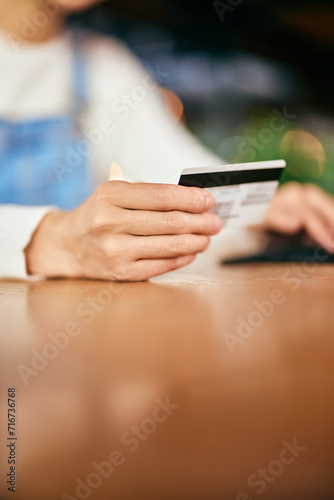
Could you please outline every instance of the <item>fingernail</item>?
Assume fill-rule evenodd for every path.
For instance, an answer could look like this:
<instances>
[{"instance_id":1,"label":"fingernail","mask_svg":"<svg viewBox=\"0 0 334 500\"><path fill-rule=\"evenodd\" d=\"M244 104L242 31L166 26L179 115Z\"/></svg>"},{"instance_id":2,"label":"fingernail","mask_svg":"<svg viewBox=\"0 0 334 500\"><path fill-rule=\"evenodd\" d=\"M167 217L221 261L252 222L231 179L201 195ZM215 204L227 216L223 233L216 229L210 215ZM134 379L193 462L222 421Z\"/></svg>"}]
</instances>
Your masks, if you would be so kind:
<instances>
[{"instance_id":1,"label":"fingernail","mask_svg":"<svg viewBox=\"0 0 334 500\"><path fill-rule=\"evenodd\" d=\"M206 198L205 203L205 207L208 211L209 210L214 207L215 203L215 199L214 198L209 192L205 192L205 196Z\"/></svg>"}]
</instances>

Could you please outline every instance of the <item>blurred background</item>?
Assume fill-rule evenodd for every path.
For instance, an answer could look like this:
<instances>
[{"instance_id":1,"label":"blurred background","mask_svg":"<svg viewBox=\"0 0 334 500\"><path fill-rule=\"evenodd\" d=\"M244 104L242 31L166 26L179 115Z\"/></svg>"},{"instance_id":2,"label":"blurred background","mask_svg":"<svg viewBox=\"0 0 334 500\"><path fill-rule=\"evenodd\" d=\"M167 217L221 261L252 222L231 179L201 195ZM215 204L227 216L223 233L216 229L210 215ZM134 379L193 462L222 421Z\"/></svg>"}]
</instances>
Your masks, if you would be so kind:
<instances>
[{"instance_id":1,"label":"blurred background","mask_svg":"<svg viewBox=\"0 0 334 500\"><path fill-rule=\"evenodd\" d=\"M126 43L158 81L157 68L163 76L164 96L175 120L183 120L188 128L209 148L229 162L242 162L283 158L287 161L287 168L282 181L295 180L315 183L334 194L334 19L334 3L324 0L141 0L107 0L83 15L72 17L71 23L116 36Z\"/></svg>"}]
</instances>

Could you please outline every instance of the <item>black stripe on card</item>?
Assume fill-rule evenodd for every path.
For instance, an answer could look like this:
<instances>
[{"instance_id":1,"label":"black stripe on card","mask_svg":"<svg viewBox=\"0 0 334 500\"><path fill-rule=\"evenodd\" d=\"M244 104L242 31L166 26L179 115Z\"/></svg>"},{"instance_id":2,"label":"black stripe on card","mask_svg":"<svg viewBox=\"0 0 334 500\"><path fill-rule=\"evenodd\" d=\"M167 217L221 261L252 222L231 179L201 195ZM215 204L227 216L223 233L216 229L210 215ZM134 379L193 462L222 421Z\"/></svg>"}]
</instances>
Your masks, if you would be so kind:
<instances>
[{"instance_id":1,"label":"black stripe on card","mask_svg":"<svg viewBox=\"0 0 334 500\"><path fill-rule=\"evenodd\" d=\"M222 172L213 172L181 175L179 182L179 185L204 188L211 188L216 187L237 185L241 184L271 181L278 181L284 168L280 167L278 168L257 169L251 170L245 170Z\"/></svg>"}]
</instances>

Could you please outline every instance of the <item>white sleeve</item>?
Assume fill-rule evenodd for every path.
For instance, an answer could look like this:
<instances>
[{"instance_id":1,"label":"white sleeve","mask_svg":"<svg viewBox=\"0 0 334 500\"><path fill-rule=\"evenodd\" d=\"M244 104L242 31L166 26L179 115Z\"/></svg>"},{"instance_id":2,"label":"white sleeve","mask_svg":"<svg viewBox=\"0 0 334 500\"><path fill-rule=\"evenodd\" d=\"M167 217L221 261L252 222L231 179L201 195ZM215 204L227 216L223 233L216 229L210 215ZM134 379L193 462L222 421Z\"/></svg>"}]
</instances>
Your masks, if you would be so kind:
<instances>
[{"instance_id":1,"label":"white sleeve","mask_svg":"<svg viewBox=\"0 0 334 500\"><path fill-rule=\"evenodd\" d=\"M0 278L9 278L28 279L24 251L39 223L46 213L50 211L53 207L33 207L13 205L0 205Z\"/></svg>"},{"instance_id":2,"label":"white sleeve","mask_svg":"<svg viewBox=\"0 0 334 500\"><path fill-rule=\"evenodd\" d=\"M100 181L106 179L107 169L113 160L117 161L123 170L125 180L151 182L177 183L181 172L184 168L217 165L223 163L222 159L208 150L180 123L176 123L167 111L165 101L154 79L148 75L143 66L127 48L115 39L92 38L87 45L87 59L89 63L89 75L91 107L94 118L87 127L91 134L99 122L108 119L112 125L113 132L104 135L103 143L94 150L101 157L95 165ZM163 87L165 75L164 69L157 66L154 70Z\"/></svg>"},{"instance_id":3,"label":"white sleeve","mask_svg":"<svg viewBox=\"0 0 334 500\"><path fill-rule=\"evenodd\" d=\"M165 109L165 104L160 94L156 90L151 92L143 103L130 113L128 118L120 126L119 150L116 160L124 168L125 176L132 180L137 181L177 184L181 173L184 168L219 165L224 161L207 150L195 137L191 135L183 124L175 122Z\"/></svg>"}]
</instances>

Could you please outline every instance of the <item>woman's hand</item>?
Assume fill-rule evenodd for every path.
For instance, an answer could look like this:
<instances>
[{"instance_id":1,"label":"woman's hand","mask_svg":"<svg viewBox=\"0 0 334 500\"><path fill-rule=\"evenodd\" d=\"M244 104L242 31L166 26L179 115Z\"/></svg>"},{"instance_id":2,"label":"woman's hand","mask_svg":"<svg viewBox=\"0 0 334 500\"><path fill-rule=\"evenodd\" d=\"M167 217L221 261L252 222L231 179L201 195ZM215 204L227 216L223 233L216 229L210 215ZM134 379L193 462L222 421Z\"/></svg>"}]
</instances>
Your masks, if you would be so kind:
<instances>
[{"instance_id":1,"label":"woman's hand","mask_svg":"<svg viewBox=\"0 0 334 500\"><path fill-rule=\"evenodd\" d=\"M219 232L222 226L220 219L208 211L214 207L214 197L205 190L180 186L157 184L132 184L121 181L109 181L100 185L88 199L74 210L67 212L50 212L42 219L25 251L28 274L40 274L51 277L82 277L112 280L131 281L140 281L184 266L193 261L197 253L204 251L209 244L210 236Z\"/></svg>"},{"instance_id":2,"label":"woman's hand","mask_svg":"<svg viewBox=\"0 0 334 500\"><path fill-rule=\"evenodd\" d=\"M291 234L297 233L304 229L312 239L318 243L330 253L334 252L334 198L313 184L303 185L293 182L291 182L279 188L272 201L264 223L264 228L282 233Z\"/></svg>"}]
</instances>

